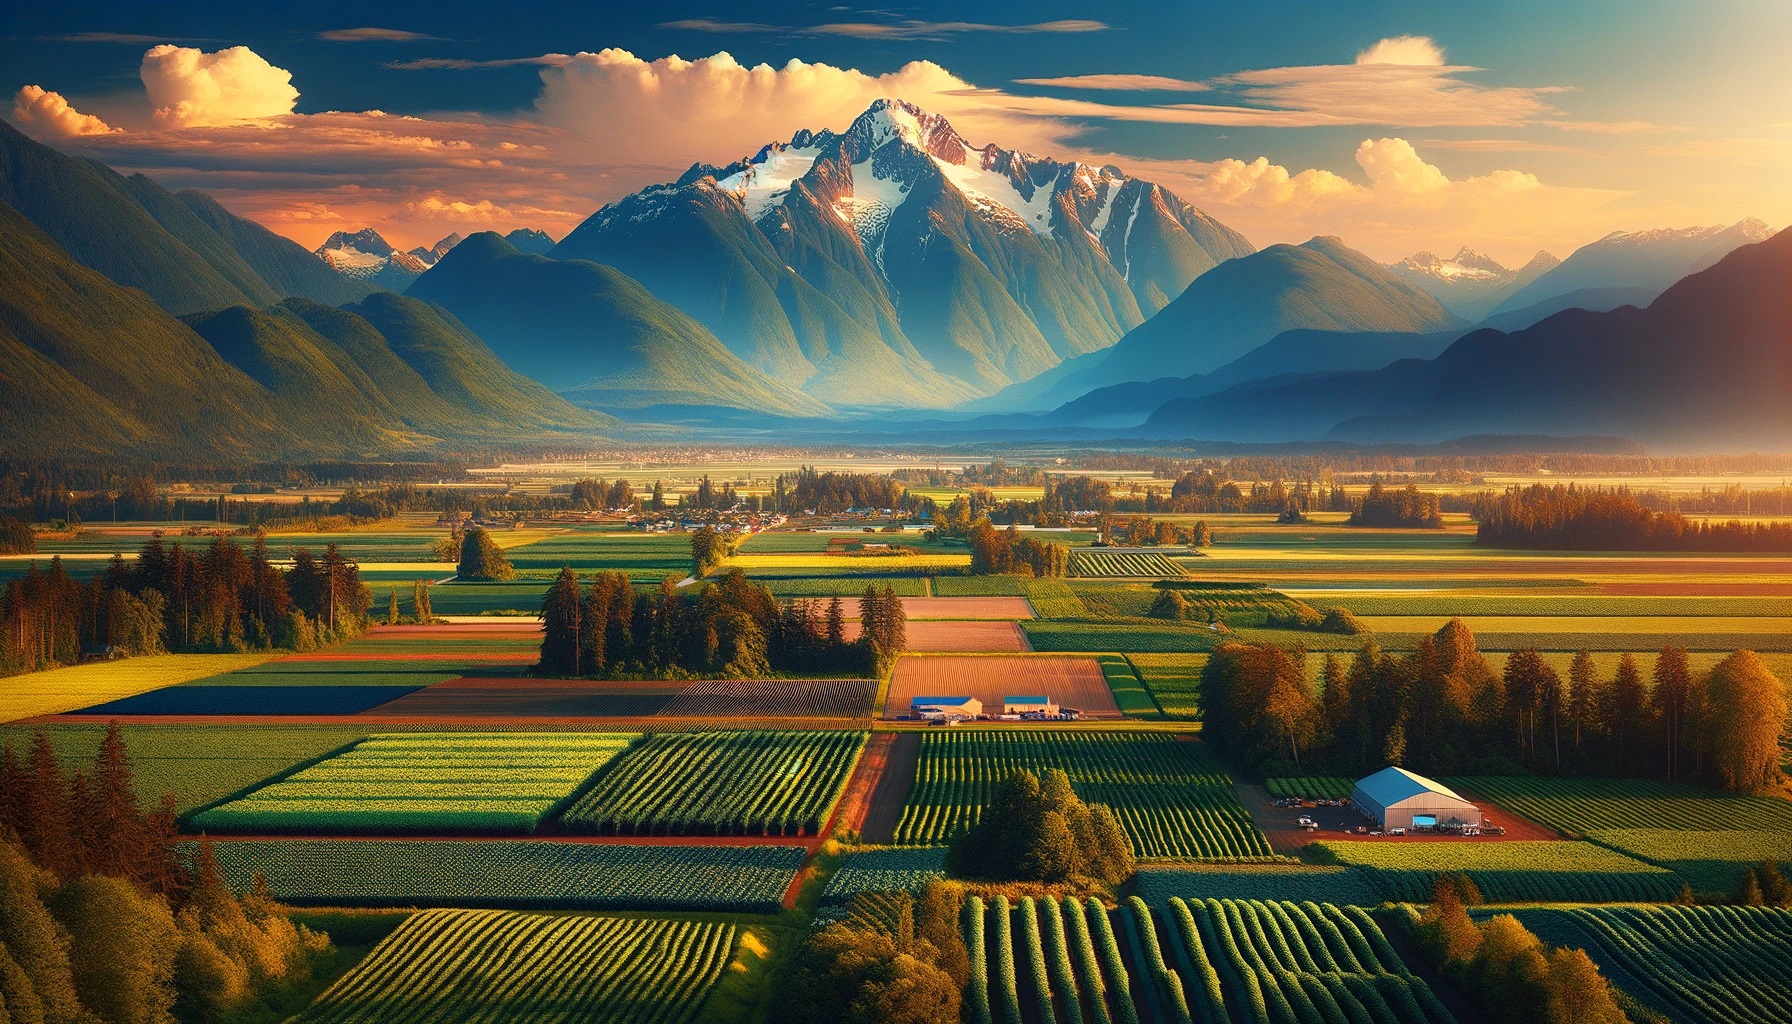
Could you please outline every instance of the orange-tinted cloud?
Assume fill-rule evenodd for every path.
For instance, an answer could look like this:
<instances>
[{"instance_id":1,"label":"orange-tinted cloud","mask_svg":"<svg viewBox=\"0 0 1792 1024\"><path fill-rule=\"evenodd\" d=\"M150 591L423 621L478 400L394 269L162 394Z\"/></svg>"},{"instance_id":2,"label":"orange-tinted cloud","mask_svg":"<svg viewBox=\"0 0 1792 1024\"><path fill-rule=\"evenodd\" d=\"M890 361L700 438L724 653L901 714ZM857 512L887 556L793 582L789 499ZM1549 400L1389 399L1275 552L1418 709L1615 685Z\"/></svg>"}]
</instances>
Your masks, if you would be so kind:
<instances>
[{"instance_id":1,"label":"orange-tinted cloud","mask_svg":"<svg viewBox=\"0 0 1792 1024\"><path fill-rule=\"evenodd\" d=\"M140 73L158 124L169 127L214 126L270 118L292 113L299 95L291 80L291 72L274 66L244 45L209 53L198 49L164 44L149 49L142 59Z\"/></svg>"},{"instance_id":2,"label":"orange-tinted cloud","mask_svg":"<svg viewBox=\"0 0 1792 1024\"><path fill-rule=\"evenodd\" d=\"M13 109L13 120L22 131L41 139L52 140L115 134L122 130L109 125L97 116L81 113L73 108L61 94L46 90L37 85L26 85L16 92Z\"/></svg>"}]
</instances>

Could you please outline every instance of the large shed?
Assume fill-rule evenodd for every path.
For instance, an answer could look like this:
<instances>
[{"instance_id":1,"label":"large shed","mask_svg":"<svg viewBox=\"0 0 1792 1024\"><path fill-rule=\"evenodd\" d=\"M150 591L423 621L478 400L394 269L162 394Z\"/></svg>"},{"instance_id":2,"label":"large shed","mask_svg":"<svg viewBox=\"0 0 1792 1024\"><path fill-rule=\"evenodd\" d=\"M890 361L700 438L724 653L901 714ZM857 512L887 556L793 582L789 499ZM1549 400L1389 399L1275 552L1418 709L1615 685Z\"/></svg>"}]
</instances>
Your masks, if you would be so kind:
<instances>
[{"instance_id":1,"label":"large shed","mask_svg":"<svg viewBox=\"0 0 1792 1024\"><path fill-rule=\"evenodd\" d=\"M1352 795L1352 805L1385 829L1398 828L1409 829L1416 825L1479 824L1482 814L1477 806L1442 784L1399 767L1389 767L1355 783Z\"/></svg>"}]
</instances>

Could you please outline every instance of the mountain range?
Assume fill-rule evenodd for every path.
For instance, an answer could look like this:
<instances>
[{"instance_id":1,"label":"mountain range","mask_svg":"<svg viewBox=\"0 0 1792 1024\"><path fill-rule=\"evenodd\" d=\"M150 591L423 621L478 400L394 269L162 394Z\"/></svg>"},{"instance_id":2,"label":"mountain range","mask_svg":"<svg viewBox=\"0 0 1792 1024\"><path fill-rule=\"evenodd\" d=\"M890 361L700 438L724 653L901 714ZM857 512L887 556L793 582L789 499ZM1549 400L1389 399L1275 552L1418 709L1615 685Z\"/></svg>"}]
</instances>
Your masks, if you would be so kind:
<instances>
[{"instance_id":1,"label":"mountain range","mask_svg":"<svg viewBox=\"0 0 1792 1024\"><path fill-rule=\"evenodd\" d=\"M314 251L315 255L336 272L352 279L369 282L394 291L402 291L463 240L462 234L452 233L429 247L415 247L407 251L397 250L374 229L369 227L355 232L335 232ZM515 229L504 237L521 252L539 254L548 252L554 245L552 238L543 232L532 229Z\"/></svg>"},{"instance_id":2,"label":"mountain range","mask_svg":"<svg viewBox=\"0 0 1792 1024\"><path fill-rule=\"evenodd\" d=\"M1154 183L1128 177L1116 168L1058 161L963 140L946 120L900 100L879 100L841 133L803 131L732 165L695 165L675 182L643 190L598 211L564 238L548 255L612 266L703 325L733 354L768 377L835 407L948 406L1036 376L1071 358L1108 347L1220 262L1254 251L1244 238Z\"/></svg>"},{"instance_id":3,"label":"mountain range","mask_svg":"<svg viewBox=\"0 0 1792 1024\"><path fill-rule=\"evenodd\" d=\"M1490 257L1464 246L1448 260L1428 251L1422 251L1388 266L1396 276L1430 293L1454 313L1472 322L1479 321L1507 297L1557 266L1562 261L1545 251L1540 251L1522 267L1510 270Z\"/></svg>"},{"instance_id":4,"label":"mountain range","mask_svg":"<svg viewBox=\"0 0 1792 1024\"><path fill-rule=\"evenodd\" d=\"M1479 434L1619 435L1662 446L1762 450L1792 443L1792 346L1792 288L1792 232L1781 232L1764 241L1736 247L1711 266L1676 282L1645 308L1627 305L1607 312L1567 309L1516 332L1480 329L1458 339L1434 359L1404 359L1378 369L1257 380L1209 396L1172 399L1152 413L1140 433L1156 437L1243 438L1259 441L1330 439L1357 442L1427 442Z\"/></svg>"}]
</instances>

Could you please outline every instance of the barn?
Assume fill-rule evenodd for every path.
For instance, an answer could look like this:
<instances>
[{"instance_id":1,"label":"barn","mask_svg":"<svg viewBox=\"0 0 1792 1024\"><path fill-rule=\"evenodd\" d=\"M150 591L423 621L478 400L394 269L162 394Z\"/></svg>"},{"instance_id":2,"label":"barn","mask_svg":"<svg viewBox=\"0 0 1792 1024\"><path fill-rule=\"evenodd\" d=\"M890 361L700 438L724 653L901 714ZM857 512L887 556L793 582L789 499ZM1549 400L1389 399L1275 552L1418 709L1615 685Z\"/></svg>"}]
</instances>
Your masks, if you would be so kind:
<instances>
[{"instance_id":1,"label":"barn","mask_svg":"<svg viewBox=\"0 0 1792 1024\"><path fill-rule=\"evenodd\" d=\"M1352 793L1352 805L1384 829L1460 824L1478 824L1482 819L1480 808L1442 784L1399 767L1389 767L1356 783Z\"/></svg>"},{"instance_id":2,"label":"barn","mask_svg":"<svg viewBox=\"0 0 1792 1024\"><path fill-rule=\"evenodd\" d=\"M979 700L966 696L925 696L914 698L911 702L910 713L913 717L932 721L937 720L953 721L977 719L982 713L982 705Z\"/></svg>"},{"instance_id":3,"label":"barn","mask_svg":"<svg viewBox=\"0 0 1792 1024\"><path fill-rule=\"evenodd\" d=\"M1055 718L1060 712L1059 706L1051 702L1047 695L1008 695L1004 697L1004 714L1013 715L1042 715Z\"/></svg>"}]
</instances>

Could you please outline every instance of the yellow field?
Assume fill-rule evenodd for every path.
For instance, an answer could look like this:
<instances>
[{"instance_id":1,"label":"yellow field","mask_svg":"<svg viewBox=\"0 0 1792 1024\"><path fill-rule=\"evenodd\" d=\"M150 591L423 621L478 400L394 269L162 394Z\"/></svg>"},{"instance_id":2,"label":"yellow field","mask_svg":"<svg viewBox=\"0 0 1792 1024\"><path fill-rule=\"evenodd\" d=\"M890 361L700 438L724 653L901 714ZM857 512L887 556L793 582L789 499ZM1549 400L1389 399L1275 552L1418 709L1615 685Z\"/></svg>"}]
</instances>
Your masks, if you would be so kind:
<instances>
[{"instance_id":1,"label":"yellow field","mask_svg":"<svg viewBox=\"0 0 1792 1024\"><path fill-rule=\"evenodd\" d=\"M0 679L0 723L60 713L161 688L257 665L275 658L279 652L260 652L245 654L171 654L82 665Z\"/></svg>"},{"instance_id":2,"label":"yellow field","mask_svg":"<svg viewBox=\"0 0 1792 1024\"><path fill-rule=\"evenodd\" d=\"M1043 486L1017 485L1015 486L995 486L988 489L996 500L1013 500L1036 501L1043 497L1044 490ZM920 496L929 498L939 505L946 506L959 495L968 493L968 489L955 487L941 486L916 485L907 488L907 492Z\"/></svg>"},{"instance_id":3,"label":"yellow field","mask_svg":"<svg viewBox=\"0 0 1792 1024\"><path fill-rule=\"evenodd\" d=\"M1477 635L1485 633L1594 633L1615 634L1640 633L1653 634L1678 632L1756 634L1792 633L1792 623L1783 617L1669 616L1463 616L1463 622ZM1450 621L1448 616L1425 615L1359 616L1359 620L1374 633L1407 633L1434 632Z\"/></svg>"}]
</instances>

